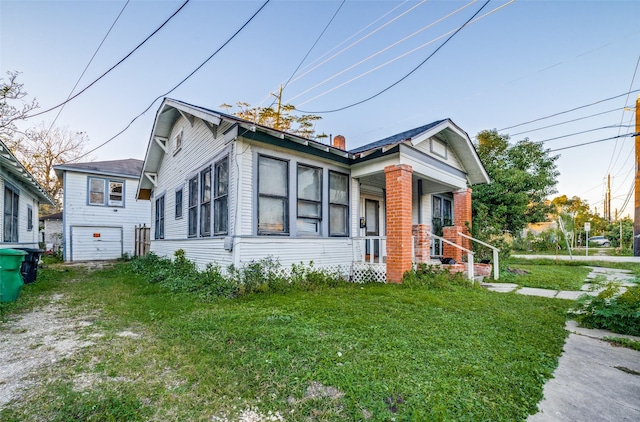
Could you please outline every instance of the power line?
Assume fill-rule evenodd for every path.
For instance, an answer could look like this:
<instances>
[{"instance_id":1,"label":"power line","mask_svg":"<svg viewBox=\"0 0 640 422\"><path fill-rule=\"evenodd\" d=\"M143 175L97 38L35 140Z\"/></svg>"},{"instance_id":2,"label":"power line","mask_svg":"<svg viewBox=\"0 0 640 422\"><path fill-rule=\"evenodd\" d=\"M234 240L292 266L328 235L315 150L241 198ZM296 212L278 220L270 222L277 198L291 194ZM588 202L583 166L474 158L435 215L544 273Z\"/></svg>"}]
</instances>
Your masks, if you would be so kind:
<instances>
[{"instance_id":1,"label":"power line","mask_svg":"<svg viewBox=\"0 0 640 422\"><path fill-rule=\"evenodd\" d=\"M589 107L597 104L615 99L627 95L638 92L640 92L640 89L632 91L629 91L622 94L611 97L577 107L567 110L549 115L544 117L538 118L525 122L503 128L497 131L502 131L529 124L534 122L544 120L553 117L571 112L581 109Z\"/></svg>"},{"instance_id":2,"label":"power line","mask_svg":"<svg viewBox=\"0 0 640 422\"><path fill-rule=\"evenodd\" d=\"M309 88L299 93L288 100L289 102L322 85L374 58L379 55L408 40L425 30L443 21L466 8L478 0L472 0L472 1L443 17L433 22L428 24L411 34L385 47L344 69L338 72ZM366 72L355 78L324 92L321 94L301 104L302 105L307 103L363 76L389 64L426 46L455 31L451 31L448 33L444 34L405 53L371 70Z\"/></svg>"},{"instance_id":3,"label":"power line","mask_svg":"<svg viewBox=\"0 0 640 422\"><path fill-rule=\"evenodd\" d=\"M423 0L421 2L415 5L401 14L397 16L375 29L359 39L355 41L346 47L334 54L330 57L303 73L293 80L294 81L298 80L319 67L323 65L371 36L415 9L427 1ZM432 25L427 25L427 26L412 34L408 37L400 41L403 41L413 36L427 28ZM473 0L470 4L478 0ZM391 45L394 46L395 44Z\"/></svg>"},{"instance_id":4,"label":"power line","mask_svg":"<svg viewBox=\"0 0 640 422\"><path fill-rule=\"evenodd\" d=\"M637 61L631 81L629 88L630 91L632 89L640 62L640 55ZM609 164L608 168L606 172L608 174L610 170L614 161L615 152L619 143L616 141ZM616 164L622 151L621 147L615 160ZM624 113L623 111L620 121L620 125L622 125L624 118ZM627 97L625 100L625 105L628 103L629 97L631 95L627 95ZM619 128L618 134L621 132Z\"/></svg>"},{"instance_id":5,"label":"power line","mask_svg":"<svg viewBox=\"0 0 640 422\"><path fill-rule=\"evenodd\" d=\"M119 61L105 72L80 91L63 102L53 107L26 117L27 119L41 115L49 112L63 106L77 97L82 94L92 86L99 81L118 66L126 60L136 51L158 32L189 3L190 0L186 0L183 4L156 29L132 50Z\"/></svg>"},{"instance_id":6,"label":"power line","mask_svg":"<svg viewBox=\"0 0 640 422\"><path fill-rule=\"evenodd\" d=\"M625 134L597 140L569 146L549 150L549 152L554 152L569 149L602 142L615 139L627 137L631 137L640 136L640 132L635 132L637 133L629 133Z\"/></svg>"},{"instance_id":7,"label":"power line","mask_svg":"<svg viewBox=\"0 0 640 422\"><path fill-rule=\"evenodd\" d=\"M342 0L341 4L339 6L323 30L309 49L294 71L283 86L283 89L287 87L287 86L291 81L294 76L298 71L313 49L325 33L337 15L345 4L346 0Z\"/></svg>"},{"instance_id":8,"label":"power line","mask_svg":"<svg viewBox=\"0 0 640 422\"><path fill-rule=\"evenodd\" d=\"M511 137L540 130L558 126L578 121L597 116L613 112L618 111L625 108L618 107L604 112L597 113L582 117L550 125L540 127L533 129L520 132L511 134L508 135Z\"/></svg>"},{"instance_id":9,"label":"power line","mask_svg":"<svg viewBox=\"0 0 640 422\"><path fill-rule=\"evenodd\" d=\"M101 148L125 132L135 121L149 110L157 100L167 96L185 82L206 64L237 36L267 5L271 0L266 0L262 5L240 28L217 49L204 61L191 72L176 85L171 89L165 93L160 95L153 100L145 110L136 116L129 122L125 128L98 146L77 158L73 161L76 161L84 157Z\"/></svg>"},{"instance_id":10,"label":"power line","mask_svg":"<svg viewBox=\"0 0 640 422\"><path fill-rule=\"evenodd\" d=\"M419 64L408 73L397 81L375 94L369 97L346 106L331 110L319 111L309 111L297 110L304 113L317 114L331 113L344 110L363 103L375 98L399 84L420 68L456 35L474 19L489 3L492 0L487 0L480 9L450 36L433 52Z\"/></svg>"},{"instance_id":11,"label":"power line","mask_svg":"<svg viewBox=\"0 0 640 422\"><path fill-rule=\"evenodd\" d=\"M75 90L91 64L104 43L121 16L131 0L127 0L100 43L87 64L71 90L68 95L65 101L59 109L55 117L49 127L46 133L44 138L46 138L58 119L64 108L66 104Z\"/></svg>"},{"instance_id":12,"label":"power line","mask_svg":"<svg viewBox=\"0 0 640 422\"><path fill-rule=\"evenodd\" d=\"M606 129L618 128L627 127L625 128L633 127L630 125L608 125L610 126L605 126L586 130L572 133L555 137L542 140L534 142L538 143L542 143L560 139L578 135Z\"/></svg>"}]
</instances>

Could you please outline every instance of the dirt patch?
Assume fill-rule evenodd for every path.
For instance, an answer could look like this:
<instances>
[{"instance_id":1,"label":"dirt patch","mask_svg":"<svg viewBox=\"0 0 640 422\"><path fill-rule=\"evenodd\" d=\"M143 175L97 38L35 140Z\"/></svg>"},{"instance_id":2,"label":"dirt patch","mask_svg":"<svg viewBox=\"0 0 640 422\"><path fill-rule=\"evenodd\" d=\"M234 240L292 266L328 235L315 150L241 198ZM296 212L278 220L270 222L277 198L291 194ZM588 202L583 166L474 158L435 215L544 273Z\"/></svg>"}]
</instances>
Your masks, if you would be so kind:
<instances>
[{"instance_id":1,"label":"dirt patch","mask_svg":"<svg viewBox=\"0 0 640 422\"><path fill-rule=\"evenodd\" d=\"M0 324L0 331L3 335L0 339L0 401L0 408L13 400L21 398L27 389L35 384L38 370L51 365L70 356L79 349L90 346L93 342L81 340L79 331L92 324L86 319L64 316L63 307L60 303L63 295L53 295L47 304L24 314L18 316Z\"/></svg>"},{"instance_id":2,"label":"dirt patch","mask_svg":"<svg viewBox=\"0 0 640 422\"><path fill-rule=\"evenodd\" d=\"M507 268L506 271L513 274L520 275L525 275L531 273L528 271L516 268Z\"/></svg>"}]
</instances>

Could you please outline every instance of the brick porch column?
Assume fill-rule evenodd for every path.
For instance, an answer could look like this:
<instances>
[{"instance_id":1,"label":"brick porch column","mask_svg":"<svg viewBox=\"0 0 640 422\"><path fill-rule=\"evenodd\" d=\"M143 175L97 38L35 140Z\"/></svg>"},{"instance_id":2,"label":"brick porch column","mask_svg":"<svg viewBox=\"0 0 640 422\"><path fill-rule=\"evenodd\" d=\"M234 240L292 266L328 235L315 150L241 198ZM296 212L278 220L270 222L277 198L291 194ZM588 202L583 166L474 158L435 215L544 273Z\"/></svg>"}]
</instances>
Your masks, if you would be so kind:
<instances>
[{"instance_id":1,"label":"brick porch column","mask_svg":"<svg viewBox=\"0 0 640 422\"><path fill-rule=\"evenodd\" d=\"M386 226L387 240L386 244L387 254L387 278L389 282L401 283L403 274L412 269L412 166L404 165L393 165L385 167L386 189Z\"/></svg>"},{"instance_id":2,"label":"brick porch column","mask_svg":"<svg viewBox=\"0 0 640 422\"><path fill-rule=\"evenodd\" d=\"M414 239L414 247L415 261L418 263L425 263L430 262L430 226L423 224L417 224L412 226L412 232Z\"/></svg>"},{"instance_id":3,"label":"brick porch column","mask_svg":"<svg viewBox=\"0 0 640 422\"><path fill-rule=\"evenodd\" d=\"M458 232L462 232L463 227L457 226L447 226L443 228L443 237L447 240L464 247L462 243L463 237L459 236ZM451 258L455 259L458 264L462 262L463 251L460 249L448 244L444 242L442 243L443 255L444 258Z\"/></svg>"},{"instance_id":4,"label":"brick porch column","mask_svg":"<svg viewBox=\"0 0 640 422\"><path fill-rule=\"evenodd\" d=\"M470 235L470 230L472 222L472 189L466 188L467 189L462 189L453 193L454 219L454 224L460 228L460 232L467 235ZM457 243L459 244L467 249L471 250L471 241L465 238L461 238L461 243Z\"/></svg>"}]
</instances>

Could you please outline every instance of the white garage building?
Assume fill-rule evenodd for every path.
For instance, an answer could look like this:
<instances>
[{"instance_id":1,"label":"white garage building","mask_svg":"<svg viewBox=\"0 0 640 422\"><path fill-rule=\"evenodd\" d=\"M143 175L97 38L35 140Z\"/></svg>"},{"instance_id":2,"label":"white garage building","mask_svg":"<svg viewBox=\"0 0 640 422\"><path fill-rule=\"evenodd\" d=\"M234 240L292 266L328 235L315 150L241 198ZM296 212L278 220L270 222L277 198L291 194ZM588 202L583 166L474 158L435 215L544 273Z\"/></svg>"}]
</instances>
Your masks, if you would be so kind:
<instances>
[{"instance_id":1,"label":"white garage building","mask_svg":"<svg viewBox=\"0 0 640 422\"><path fill-rule=\"evenodd\" d=\"M59 165L55 167L56 176L63 182L63 254L65 261L107 260L120 258L124 254L133 255L134 245L135 225L150 225L150 205L148 201L137 201L135 197L143 161L134 159L119 160Z\"/></svg>"}]
</instances>

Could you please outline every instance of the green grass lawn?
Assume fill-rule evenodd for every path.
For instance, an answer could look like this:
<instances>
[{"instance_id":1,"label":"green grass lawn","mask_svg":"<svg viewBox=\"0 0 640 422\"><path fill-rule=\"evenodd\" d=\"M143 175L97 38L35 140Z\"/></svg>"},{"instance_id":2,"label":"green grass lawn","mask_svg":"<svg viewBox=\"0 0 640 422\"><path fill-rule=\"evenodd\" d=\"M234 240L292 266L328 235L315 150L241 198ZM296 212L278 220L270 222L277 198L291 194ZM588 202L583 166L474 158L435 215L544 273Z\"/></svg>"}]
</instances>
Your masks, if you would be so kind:
<instances>
[{"instance_id":1,"label":"green grass lawn","mask_svg":"<svg viewBox=\"0 0 640 422\"><path fill-rule=\"evenodd\" d=\"M528 287L559 290L579 291L585 281L586 277L591 270L583 266L573 266L532 264L522 263L508 265L509 268L523 270L528 273L521 275L502 272L500 281L516 283L523 287Z\"/></svg>"},{"instance_id":2,"label":"green grass lawn","mask_svg":"<svg viewBox=\"0 0 640 422\"><path fill-rule=\"evenodd\" d=\"M13 314L39 305L51 293L62 293L69 315L95 314L94 324L80 333L95 344L42 371L30 394L39 399L17 402L0 411L1 421L49 420L236 420L239 413L250 408L264 415L277 412L283 420L341 421L345 420L400 421L454 420L524 421L542 397L543 384L553 373L567 333L564 329L568 301L489 292L481 289L427 290L391 285L347 285L310 291L293 291L286 294L254 294L238 299L200 302L191 293L172 294L132 273L124 263L115 269L95 272L42 270L35 285L26 286L18 303L2 309ZM121 337L116 334L127 329L140 337ZM90 379L90 387L78 388L78 380Z\"/></svg>"}]
</instances>

